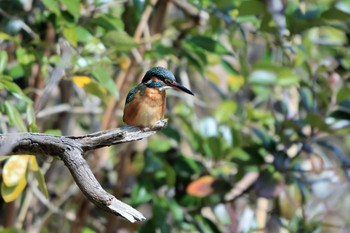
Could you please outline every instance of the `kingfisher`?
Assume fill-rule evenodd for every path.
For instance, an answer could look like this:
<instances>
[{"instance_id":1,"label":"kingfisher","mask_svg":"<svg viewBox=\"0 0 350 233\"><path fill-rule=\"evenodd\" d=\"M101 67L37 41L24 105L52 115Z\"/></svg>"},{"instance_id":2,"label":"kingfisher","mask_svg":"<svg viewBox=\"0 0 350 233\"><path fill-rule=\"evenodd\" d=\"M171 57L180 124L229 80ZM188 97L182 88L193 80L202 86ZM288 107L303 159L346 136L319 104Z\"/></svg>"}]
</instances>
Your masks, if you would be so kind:
<instances>
[{"instance_id":1,"label":"kingfisher","mask_svg":"<svg viewBox=\"0 0 350 233\"><path fill-rule=\"evenodd\" d=\"M130 126L136 126L142 128L151 128L160 120L164 118L166 103L166 96L165 89L174 89L178 91L182 91L190 95L194 95L192 91L183 86L177 82L173 73L169 70L162 67L154 67L147 71L142 80L141 83L131 89L126 98L124 110L123 121Z\"/></svg>"}]
</instances>

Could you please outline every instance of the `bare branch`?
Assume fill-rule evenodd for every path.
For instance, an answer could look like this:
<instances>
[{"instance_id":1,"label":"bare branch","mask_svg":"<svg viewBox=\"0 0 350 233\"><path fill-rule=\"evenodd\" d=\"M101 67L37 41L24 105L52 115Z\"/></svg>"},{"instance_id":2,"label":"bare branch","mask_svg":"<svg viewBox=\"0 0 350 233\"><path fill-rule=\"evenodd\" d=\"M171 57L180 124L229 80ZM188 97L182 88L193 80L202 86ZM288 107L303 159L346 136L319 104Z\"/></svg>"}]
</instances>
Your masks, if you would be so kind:
<instances>
[{"instance_id":1,"label":"bare branch","mask_svg":"<svg viewBox=\"0 0 350 233\"><path fill-rule=\"evenodd\" d=\"M98 132L82 136L58 136L36 133L22 133L0 134L0 154L6 155L21 154L31 154L37 156L59 156L70 171L79 188L90 201L109 212L123 217L131 222L140 221L146 219L142 214L130 206L120 201L103 189L96 179L83 156L86 151L117 144L139 140L150 136L154 134L160 129L166 126L167 120L162 120L154 128L141 130L139 128L127 126L110 130Z\"/></svg>"}]
</instances>

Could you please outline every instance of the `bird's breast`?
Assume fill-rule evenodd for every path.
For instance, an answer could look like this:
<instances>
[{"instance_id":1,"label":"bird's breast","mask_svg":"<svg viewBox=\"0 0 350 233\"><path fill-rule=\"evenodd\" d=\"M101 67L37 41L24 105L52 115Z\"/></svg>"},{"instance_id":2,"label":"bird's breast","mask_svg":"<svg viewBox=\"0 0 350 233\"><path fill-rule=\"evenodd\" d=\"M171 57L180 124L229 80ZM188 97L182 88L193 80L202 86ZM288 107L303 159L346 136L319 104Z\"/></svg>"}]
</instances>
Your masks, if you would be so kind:
<instances>
[{"instance_id":1,"label":"bird's breast","mask_svg":"<svg viewBox=\"0 0 350 233\"><path fill-rule=\"evenodd\" d=\"M165 91L161 91L155 88L145 88L143 96L140 96L144 101L149 102L147 103L151 106L158 106L162 105L165 99Z\"/></svg>"},{"instance_id":2,"label":"bird's breast","mask_svg":"<svg viewBox=\"0 0 350 233\"><path fill-rule=\"evenodd\" d=\"M133 98L130 102L125 105L124 111L124 115L123 119L125 123L136 126L147 127L154 125L159 120L164 118L165 108L165 91L161 91L155 88L150 88L146 87L142 90L138 90Z\"/></svg>"}]
</instances>

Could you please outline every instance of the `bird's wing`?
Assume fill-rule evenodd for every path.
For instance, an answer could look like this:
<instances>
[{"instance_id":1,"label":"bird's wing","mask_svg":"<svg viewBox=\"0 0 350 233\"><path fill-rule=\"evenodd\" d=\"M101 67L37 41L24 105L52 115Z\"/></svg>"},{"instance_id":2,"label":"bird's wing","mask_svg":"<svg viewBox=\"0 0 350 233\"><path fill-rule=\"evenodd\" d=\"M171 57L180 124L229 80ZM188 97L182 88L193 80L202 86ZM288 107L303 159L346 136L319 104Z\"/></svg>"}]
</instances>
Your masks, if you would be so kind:
<instances>
[{"instance_id":1,"label":"bird's wing","mask_svg":"<svg viewBox=\"0 0 350 233\"><path fill-rule=\"evenodd\" d=\"M140 91L140 95L143 95L144 90L145 86L143 83L141 83L131 89L128 94L126 98L126 100L125 104L127 104L131 102L134 98L137 92Z\"/></svg>"}]
</instances>

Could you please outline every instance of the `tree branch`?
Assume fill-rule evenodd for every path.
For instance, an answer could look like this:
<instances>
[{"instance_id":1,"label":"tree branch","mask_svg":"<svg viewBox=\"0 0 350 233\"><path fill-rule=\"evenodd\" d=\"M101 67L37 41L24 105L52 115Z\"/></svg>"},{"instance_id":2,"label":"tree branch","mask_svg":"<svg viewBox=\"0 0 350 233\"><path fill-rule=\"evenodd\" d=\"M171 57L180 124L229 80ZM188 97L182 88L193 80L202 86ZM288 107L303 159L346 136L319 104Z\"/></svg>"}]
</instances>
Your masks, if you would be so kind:
<instances>
[{"instance_id":1,"label":"tree branch","mask_svg":"<svg viewBox=\"0 0 350 233\"><path fill-rule=\"evenodd\" d=\"M0 154L5 155L12 155L31 154L37 156L59 156L68 168L79 188L90 201L109 212L123 217L131 222L146 220L145 217L139 212L130 206L120 201L103 189L96 179L83 156L85 152L95 149L116 144L134 141L143 139L152 135L167 125L167 120L161 120L156 126L149 129L140 130L139 128L127 126L110 130L98 132L82 136L58 136L36 133L22 133L0 134Z\"/></svg>"}]
</instances>

